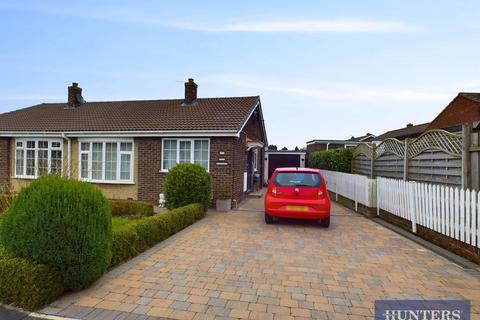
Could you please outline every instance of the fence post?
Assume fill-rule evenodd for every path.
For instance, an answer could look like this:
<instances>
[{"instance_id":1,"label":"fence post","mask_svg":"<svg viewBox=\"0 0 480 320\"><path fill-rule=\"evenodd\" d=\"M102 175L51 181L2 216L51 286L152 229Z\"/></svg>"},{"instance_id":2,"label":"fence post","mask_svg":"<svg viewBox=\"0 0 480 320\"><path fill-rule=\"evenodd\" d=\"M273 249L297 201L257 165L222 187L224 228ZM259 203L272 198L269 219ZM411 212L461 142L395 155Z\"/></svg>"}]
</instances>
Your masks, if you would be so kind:
<instances>
[{"instance_id":1,"label":"fence post","mask_svg":"<svg viewBox=\"0 0 480 320\"><path fill-rule=\"evenodd\" d=\"M375 152L376 144L372 142L371 151L370 168L370 178L373 179L374 177L374 170Z\"/></svg>"},{"instance_id":2,"label":"fence post","mask_svg":"<svg viewBox=\"0 0 480 320\"><path fill-rule=\"evenodd\" d=\"M472 123L468 122L463 124L462 129L463 127L463 136L462 143L463 141L462 160L462 180L461 178L462 185L462 189L471 189L471 179L470 174L471 170L470 151L471 139L472 127Z\"/></svg>"},{"instance_id":3,"label":"fence post","mask_svg":"<svg viewBox=\"0 0 480 320\"><path fill-rule=\"evenodd\" d=\"M338 182L339 178L339 176L337 175L335 179L335 201L339 202L338 201L338 186L339 182L338 184L339 180Z\"/></svg>"},{"instance_id":4,"label":"fence post","mask_svg":"<svg viewBox=\"0 0 480 320\"><path fill-rule=\"evenodd\" d=\"M414 182L405 182L407 183L408 197L410 216L410 218L412 226L412 232L415 233L417 232L416 218L415 193Z\"/></svg>"},{"instance_id":5,"label":"fence post","mask_svg":"<svg viewBox=\"0 0 480 320\"><path fill-rule=\"evenodd\" d=\"M355 211L358 212L358 193L357 191L358 187L357 189L358 180L357 176L354 176L354 190L355 206Z\"/></svg>"},{"instance_id":6,"label":"fence post","mask_svg":"<svg viewBox=\"0 0 480 320\"><path fill-rule=\"evenodd\" d=\"M376 194L377 210L377 216L381 215L380 214L380 201L383 201L383 196L385 195L381 195L378 191L379 185L379 181L380 180L376 179ZM379 199L382 198L381 200Z\"/></svg>"},{"instance_id":7,"label":"fence post","mask_svg":"<svg viewBox=\"0 0 480 320\"><path fill-rule=\"evenodd\" d=\"M404 142L404 169L403 180L406 181L408 180L408 156L409 140L411 139L407 138L406 138Z\"/></svg>"}]
</instances>

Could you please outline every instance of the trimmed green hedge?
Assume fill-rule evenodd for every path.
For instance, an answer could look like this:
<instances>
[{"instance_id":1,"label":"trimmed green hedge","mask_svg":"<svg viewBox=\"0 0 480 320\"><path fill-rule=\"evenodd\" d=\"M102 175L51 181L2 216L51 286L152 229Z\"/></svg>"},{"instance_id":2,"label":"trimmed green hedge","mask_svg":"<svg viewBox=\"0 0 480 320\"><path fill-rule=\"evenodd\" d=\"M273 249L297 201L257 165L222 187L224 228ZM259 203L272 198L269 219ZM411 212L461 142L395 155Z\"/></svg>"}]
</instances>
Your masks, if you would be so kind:
<instances>
[{"instance_id":1,"label":"trimmed green hedge","mask_svg":"<svg viewBox=\"0 0 480 320\"><path fill-rule=\"evenodd\" d=\"M110 207L112 216L131 216L135 217L148 216L152 216L154 213L154 209L152 204L148 202L143 201L125 200L109 200Z\"/></svg>"},{"instance_id":2,"label":"trimmed green hedge","mask_svg":"<svg viewBox=\"0 0 480 320\"><path fill-rule=\"evenodd\" d=\"M111 228L111 216L107 201L99 188L87 183L54 176L47 176L31 182L29 186L22 189L3 218L0 228L0 242L9 256L28 258L30 261L51 266L58 270L62 275L64 282L65 289L77 290L87 287L103 275L110 263L112 239Z\"/></svg>"},{"instance_id":3,"label":"trimmed green hedge","mask_svg":"<svg viewBox=\"0 0 480 320\"><path fill-rule=\"evenodd\" d=\"M41 264L37 264L21 258L12 258L0 257L0 300L4 303L11 303L23 308L30 310L34 310L39 308L52 301L59 296L60 296L64 289L62 276L54 269L48 266Z\"/></svg>"},{"instance_id":4,"label":"trimmed green hedge","mask_svg":"<svg viewBox=\"0 0 480 320\"><path fill-rule=\"evenodd\" d=\"M348 148L341 148L325 151L320 151L314 152L310 154L308 159L309 167L314 168L351 173L352 149Z\"/></svg>"},{"instance_id":5,"label":"trimmed green hedge","mask_svg":"<svg viewBox=\"0 0 480 320\"><path fill-rule=\"evenodd\" d=\"M180 163L168 171L165 178L165 192L166 206L170 210L194 203L200 203L204 205L205 209L208 208L211 200L212 190L212 179L210 174L201 166L197 164L187 163Z\"/></svg>"},{"instance_id":6,"label":"trimmed green hedge","mask_svg":"<svg viewBox=\"0 0 480 320\"><path fill-rule=\"evenodd\" d=\"M193 204L172 210L164 214L157 215L136 220L134 220L130 223L114 226L113 233L113 238L111 268L112 267L135 256L156 244L181 230L199 220L205 216L205 211L203 205L199 204Z\"/></svg>"}]
</instances>

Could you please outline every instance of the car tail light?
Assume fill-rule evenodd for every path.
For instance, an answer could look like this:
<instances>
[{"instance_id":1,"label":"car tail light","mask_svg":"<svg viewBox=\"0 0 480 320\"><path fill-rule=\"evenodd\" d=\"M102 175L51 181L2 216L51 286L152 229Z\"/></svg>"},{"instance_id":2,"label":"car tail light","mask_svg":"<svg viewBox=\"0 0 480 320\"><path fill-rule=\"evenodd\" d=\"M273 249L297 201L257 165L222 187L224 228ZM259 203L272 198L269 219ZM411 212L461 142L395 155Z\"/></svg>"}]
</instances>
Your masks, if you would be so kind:
<instances>
[{"instance_id":1,"label":"car tail light","mask_svg":"<svg viewBox=\"0 0 480 320\"><path fill-rule=\"evenodd\" d=\"M273 188L271 192L272 194L272 196L276 196L277 194L277 189L275 188Z\"/></svg>"},{"instance_id":2,"label":"car tail light","mask_svg":"<svg viewBox=\"0 0 480 320\"><path fill-rule=\"evenodd\" d=\"M325 198L326 196L327 191L326 188L325 184L322 184L319 189L318 192L318 198Z\"/></svg>"}]
</instances>

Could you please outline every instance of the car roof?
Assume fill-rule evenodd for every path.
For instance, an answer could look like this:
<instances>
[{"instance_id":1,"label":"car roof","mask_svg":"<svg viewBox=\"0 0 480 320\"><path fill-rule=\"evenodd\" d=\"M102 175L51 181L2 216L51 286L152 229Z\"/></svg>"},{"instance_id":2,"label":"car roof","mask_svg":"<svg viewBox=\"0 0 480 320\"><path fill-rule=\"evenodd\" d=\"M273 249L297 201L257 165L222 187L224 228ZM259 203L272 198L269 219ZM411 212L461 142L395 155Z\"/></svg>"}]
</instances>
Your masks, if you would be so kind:
<instances>
[{"instance_id":1,"label":"car roof","mask_svg":"<svg viewBox=\"0 0 480 320\"><path fill-rule=\"evenodd\" d=\"M275 169L275 172L291 172L293 171L307 173L319 173L320 171L319 169L309 168L290 167L286 167L282 168L279 168Z\"/></svg>"}]
</instances>

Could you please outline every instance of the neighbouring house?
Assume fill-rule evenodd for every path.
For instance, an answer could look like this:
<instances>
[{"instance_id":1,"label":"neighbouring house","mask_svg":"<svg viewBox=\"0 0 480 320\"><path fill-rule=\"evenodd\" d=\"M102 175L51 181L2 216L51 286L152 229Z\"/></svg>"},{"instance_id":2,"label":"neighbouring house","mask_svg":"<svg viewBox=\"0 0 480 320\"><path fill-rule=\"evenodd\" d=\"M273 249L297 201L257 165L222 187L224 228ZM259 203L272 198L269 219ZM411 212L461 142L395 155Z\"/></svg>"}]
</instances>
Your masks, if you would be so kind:
<instances>
[{"instance_id":1,"label":"neighbouring house","mask_svg":"<svg viewBox=\"0 0 480 320\"><path fill-rule=\"evenodd\" d=\"M75 83L68 87L68 100L64 103L44 103L0 115L0 182L10 182L16 192L37 177L52 173L97 184L108 198L142 200L158 203L160 193L164 193L163 184L167 171L178 163L190 162L201 165L212 175L214 186L225 185L230 188L233 200L240 202L253 187L255 170L262 176L264 171L264 147L268 144L259 96L219 98L197 98L197 84L190 78L185 84L185 95L183 99L162 100L86 102L82 95L82 89Z\"/></svg>"},{"instance_id":2,"label":"neighbouring house","mask_svg":"<svg viewBox=\"0 0 480 320\"><path fill-rule=\"evenodd\" d=\"M351 138L346 141L366 142L364 143L372 142L376 140L376 135L370 133L366 133L365 135L357 137L352 136Z\"/></svg>"},{"instance_id":3,"label":"neighbouring house","mask_svg":"<svg viewBox=\"0 0 480 320\"><path fill-rule=\"evenodd\" d=\"M430 123L426 123L415 125L408 123L405 127L398 129L388 131L376 137L374 141L380 142L389 138L394 138L399 140L403 140L407 138L415 138L422 134L426 130Z\"/></svg>"},{"instance_id":4,"label":"neighbouring house","mask_svg":"<svg viewBox=\"0 0 480 320\"><path fill-rule=\"evenodd\" d=\"M306 142L307 148L307 153L311 153L311 152L328 150L340 148L353 148L362 143L370 142L375 140L376 136L372 134L368 133L367 134L359 137L354 137L353 135L350 139L344 140L337 140L321 139L317 139L311 140Z\"/></svg>"},{"instance_id":5,"label":"neighbouring house","mask_svg":"<svg viewBox=\"0 0 480 320\"><path fill-rule=\"evenodd\" d=\"M306 150L265 150L264 166L265 167L263 180L266 185L272 175L273 171L277 168L286 167L305 167L306 163Z\"/></svg>"},{"instance_id":6,"label":"neighbouring house","mask_svg":"<svg viewBox=\"0 0 480 320\"><path fill-rule=\"evenodd\" d=\"M461 92L444 108L428 126L426 130L439 129L445 129L452 132L458 132L462 131L462 124L467 123L473 123L473 129L479 129L480 117L480 93L469 93Z\"/></svg>"}]
</instances>

